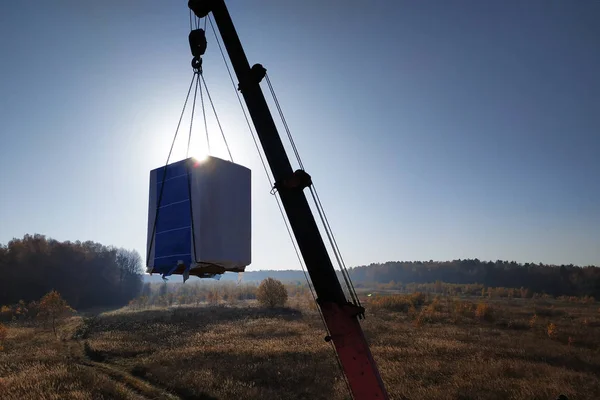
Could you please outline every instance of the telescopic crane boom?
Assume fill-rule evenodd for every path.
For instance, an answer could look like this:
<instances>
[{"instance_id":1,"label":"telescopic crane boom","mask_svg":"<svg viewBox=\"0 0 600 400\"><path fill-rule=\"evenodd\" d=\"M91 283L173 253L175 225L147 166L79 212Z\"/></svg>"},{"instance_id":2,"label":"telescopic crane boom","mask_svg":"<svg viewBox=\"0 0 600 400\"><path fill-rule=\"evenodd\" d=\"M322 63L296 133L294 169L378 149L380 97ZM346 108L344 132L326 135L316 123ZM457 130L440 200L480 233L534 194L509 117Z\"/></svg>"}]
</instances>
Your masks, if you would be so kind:
<instances>
[{"instance_id":1,"label":"telescopic crane boom","mask_svg":"<svg viewBox=\"0 0 600 400\"><path fill-rule=\"evenodd\" d=\"M355 400L389 399L358 318L365 312L363 308L348 302L339 281L303 189L312 185L310 176L302 170L293 171L289 160L259 83L267 71L258 63L251 68L227 8L223 0L189 0L188 6L198 18L204 18L211 12L224 44L239 83L239 87L252 120L275 181L275 187L278 191L285 211L317 296L317 302L322 312L329 334L325 339L333 342Z\"/></svg>"}]
</instances>

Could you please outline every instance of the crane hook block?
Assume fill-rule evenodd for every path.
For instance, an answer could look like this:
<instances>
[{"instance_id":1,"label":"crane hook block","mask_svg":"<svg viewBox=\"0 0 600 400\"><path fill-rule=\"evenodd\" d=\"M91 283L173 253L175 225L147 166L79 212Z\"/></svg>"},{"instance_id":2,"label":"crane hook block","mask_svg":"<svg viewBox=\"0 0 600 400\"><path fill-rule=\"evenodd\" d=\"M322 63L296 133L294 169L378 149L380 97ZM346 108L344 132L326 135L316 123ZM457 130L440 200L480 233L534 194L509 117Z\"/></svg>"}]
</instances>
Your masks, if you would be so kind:
<instances>
[{"instance_id":1,"label":"crane hook block","mask_svg":"<svg viewBox=\"0 0 600 400\"><path fill-rule=\"evenodd\" d=\"M202 18L206 17L211 10L211 1L207 0L189 0L188 2L188 6L194 13L198 18Z\"/></svg>"},{"instance_id":2,"label":"crane hook block","mask_svg":"<svg viewBox=\"0 0 600 400\"><path fill-rule=\"evenodd\" d=\"M192 68L196 71L199 72L201 72L202 64L202 58L200 57L193 57L191 64Z\"/></svg>"},{"instance_id":3,"label":"crane hook block","mask_svg":"<svg viewBox=\"0 0 600 400\"><path fill-rule=\"evenodd\" d=\"M207 47L207 42L205 32L203 29L195 29L190 32L189 37L189 41L191 52L194 57L198 57L203 56L205 52Z\"/></svg>"}]
</instances>

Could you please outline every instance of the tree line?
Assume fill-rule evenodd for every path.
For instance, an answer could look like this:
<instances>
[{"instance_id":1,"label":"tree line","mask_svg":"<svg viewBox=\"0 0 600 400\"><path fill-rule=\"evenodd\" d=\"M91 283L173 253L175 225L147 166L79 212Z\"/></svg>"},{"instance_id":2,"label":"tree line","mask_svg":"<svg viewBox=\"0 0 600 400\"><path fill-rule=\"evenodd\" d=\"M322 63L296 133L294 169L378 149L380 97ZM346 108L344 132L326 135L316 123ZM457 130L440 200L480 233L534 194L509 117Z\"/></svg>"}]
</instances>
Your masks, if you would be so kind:
<instances>
[{"instance_id":1,"label":"tree line","mask_svg":"<svg viewBox=\"0 0 600 400\"><path fill-rule=\"evenodd\" d=\"M572 265L554 265L526 263L522 264L512 261L481 261L477 259L461 259L450 261L427 261L405 262L397 261L382 263L375 263L365 266L356 267L349 270L352 280L359 286L368 287L373 284L394 282L413 283L432 283L438 281L454 284L480 284L486 287L526 288L533 292L544 293L554 296L591 296L600 299L600 268L596 266L581 267Z\"/></svg>"},{"instance_id":2,"label":"tree line","mask_svg":"<svg viewBox=\"0 0 600 400\"><path fill-rule=\"evenodd\" d=\"M143 275L144 271L141 257L136 251L104 245L90 241L83 242L59 241L37 235L26 235L21 239L13 239L5 245L0 244L0 304L14 304L22 300L27 303L39 299L52 290L57 290L74 309L81 309L96 307L107 307L124 305L139 294L143 284Z\"/></svg>"},{"instance_id":3,"label":"tree line","mask_svg":"<svg viewBox=\"0 0 600 400\"><path fill-rule=\"evenodd\" d=\"M89 241L61 242L38 235L26 235L21 239L14 239L5 245L0 244L0 304L15 304L21 300L29 302L39 299L51 290L57 290L72 307L79 309L125 305L131 300L142 294L143 281L143 268L141 256L134 250L128 250ZM526 288L533 293L548 294L554 296L590 296L600 299L600 268L596 266L553 265L526 263L522 264L511 261L481 261L477 259L461 259L450 261L424 261L408 262L394 261L350 268L350 275L356 286L369 287L380 284L434 283L438 281L450 284L478 284L486 287ZM279 279L284 281L305 282L301 271L276 271L283 275ZM269 276L269 271L256 271ZM193 298L203 297L194 293ZM250 275L253 271L243 275Z\"/></svg>"}]
</instances>

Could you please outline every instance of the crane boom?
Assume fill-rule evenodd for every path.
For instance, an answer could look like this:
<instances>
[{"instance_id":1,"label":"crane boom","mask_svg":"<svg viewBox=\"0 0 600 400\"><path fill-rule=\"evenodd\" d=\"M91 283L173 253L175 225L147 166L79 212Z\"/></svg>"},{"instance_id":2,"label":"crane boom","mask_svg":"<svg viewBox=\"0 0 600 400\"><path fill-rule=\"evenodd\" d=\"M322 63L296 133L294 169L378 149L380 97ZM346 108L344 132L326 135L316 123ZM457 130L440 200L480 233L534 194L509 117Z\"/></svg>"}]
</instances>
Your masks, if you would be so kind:
<instances>
[{"instance_id":1,"label":"crane boom","mask_svg":"<svg viewBox=\"0 0 600 400\"><path fill-rule=\"evenodd\" d=\"M354 398L360 400L389 398L361 327L358 316L364 312L363 308L347 301L310 207L303 190L312 184L310 176L302 170L294 172L259 83L266 71L260 64L250 66L224 0L189 0L188 5L198 18L202 18L212 13L239 83L239 87L252 120L270 168L285 211L317 296L317 301L322 313L330 335L325 338L332 341L342 365Z\"/></svg>"}]
</instances>

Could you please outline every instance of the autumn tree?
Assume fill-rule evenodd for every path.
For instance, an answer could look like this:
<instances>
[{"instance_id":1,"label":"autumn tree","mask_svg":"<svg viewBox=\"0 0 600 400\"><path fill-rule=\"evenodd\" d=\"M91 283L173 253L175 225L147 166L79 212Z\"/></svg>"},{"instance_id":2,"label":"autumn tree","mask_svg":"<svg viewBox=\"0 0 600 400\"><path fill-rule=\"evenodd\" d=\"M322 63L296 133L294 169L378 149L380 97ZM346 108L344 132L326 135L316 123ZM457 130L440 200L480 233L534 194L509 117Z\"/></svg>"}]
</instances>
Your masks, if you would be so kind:
<instances>
[{"instance_id":1,"label":"autumn tree","mask_svg":"<svg viewBox=\"0 0 600 400\"><path fill-rule=\"evenodd\" d=\"M281 281L271 278L267 278L261 282L257 290L257 299L261 305L271 308L284 306L287 300L288 296L287 289Z\"/></svg>"},{"instance_id":2,"label":"autumn tree","mask_svg":"<svg viewBox=\"0 0 600 400\"><path fill-rule=\"evenodd\" d=\"M53 290L45 295L39 302L39 311L38 316L45 321L51 322L52 328L55 335L56 335L56 327L58 322L74 311L57 291Z\"/></svg>"},{"instance_id":3,"label":"autumn tree","mask_svg":"<svg viewBox=\"0 0 600 400\"><path fill-rule=\"evenodd\" d=\"M5 244L0 244L0 281L10 283L1 287L0 294L0 305L14 305L22 299L26 305L39 299L51 290L57 290L66 301L75 308L80 309L95 307L115 307L127 304L129 300L139 295L143 284L143 269L141 257L134 250L126 250L90 241L59 241L40 235L26 235L20 239L14 239ZM32 307L26 307L30 312Z\"/></svg>"}]
</instances>

